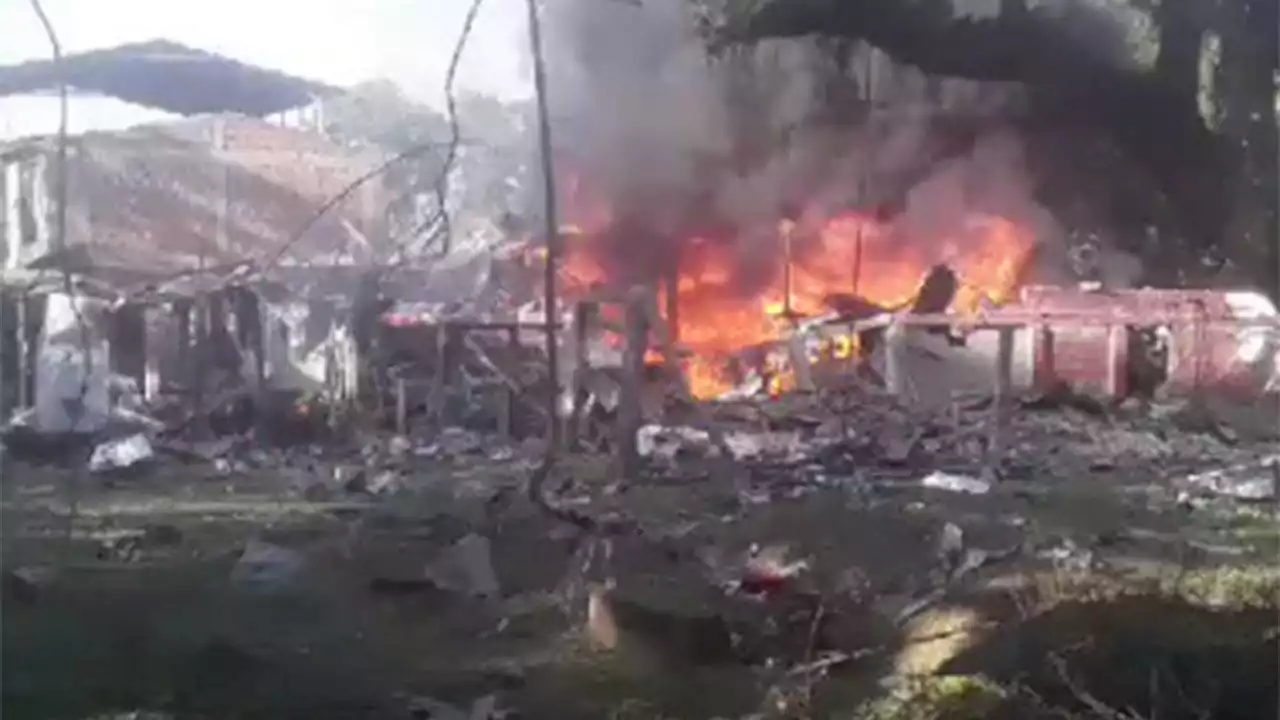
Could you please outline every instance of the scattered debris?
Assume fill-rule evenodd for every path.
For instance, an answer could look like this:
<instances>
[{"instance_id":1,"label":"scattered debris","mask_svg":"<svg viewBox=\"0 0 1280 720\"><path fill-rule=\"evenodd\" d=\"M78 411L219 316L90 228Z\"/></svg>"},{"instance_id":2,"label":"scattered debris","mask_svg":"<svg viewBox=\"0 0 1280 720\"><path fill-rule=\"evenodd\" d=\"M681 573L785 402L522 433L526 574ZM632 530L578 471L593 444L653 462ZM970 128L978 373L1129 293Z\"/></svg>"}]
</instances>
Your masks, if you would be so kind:
<instances>
[{"instance_id":1,"label":"scattered debris","mask_svg":"<svg viewBox=\"0 0 1280 720\"><path fill-rule=\"evenodd\" d=\"M938 554L943 564L944 568L948 574L954 573L961 565L965 556L965 546L963 530L955 523L947 522L944 526L938 542Z\"/></svg>"},{"instance_id":2,"label":"scattered debris","mask_svg":"<svg viewBox=\"0 0 1280 720\"><path fill-rule=\"evenodd\" d=\"M349 493L376 496L393 494L404 488L401 471L394 469L385 469L372 473L362 470L343 483L342 488Z\"/></svg>"},{"instance_id":3,"label":"scattered debris","mask_svg":"<svg viewBox=\"0 0 1280 720\"><path fill-rule=\"evenodd\" d=\"M685 427L674 427L651 424L640 428L637 435L637 445L640 456L670 461L674 460L679 456L691 452L702 454L709 454L714 450L709 433L703 430Z\"/></svg>"},{"instance_id":4,"label":"scattered debris","mask_svg":"<svg viewBox=\"0 0 1280 720\"><path fill-rule=\"evenodd\" d=\"M1190 474L1175 482L1175 486L1180 486L1189 490L1209 493L1249 501L1263 501L1275 499L1277 491L1277 474L1275 468L1280 466L1280 453L1274 453L1259 460L1204 472Z\"/></svg>"},{"instance_id":5,"label":"scattered debris","mask_svg":"<svg viewBox=\"0 0 1280 720\"><path fill-rule=\"evenodd\" d=\"M991 482L972 477L939 471L935 471L924 477L920 482L924 487L962 493L975 494L985 494L991 491Z\"/></svg>"},{"instance_id":6,"label":"scattered debris","mask_svg":"<svg viewBox=\"0 0 1280 720\"><path fill-rule=\"evenodd\" d=\"M484 443L480 433L458 427L445 427L433 443L417 451L416 454L426 457L452 459L481 453Z\"/></svg>"},{"instance_id":7,"label":"scattered debris","mask_svg":"<svg viewBox=\"0 0 1280 720\"><path fill-rule=\"evenodd\" d=\"M130 436L101 443L95 447L89 461L90 471L97 472L126 469L155 458L151 444L145 435L136 434Z\"/></svg>"},{"instance_id":8,"label":"scattered debris","mask_svg":"<svg viewBox=\"0 0 1280 720\"><path fill-rule=\"evenodd\" d=\"M741 578L730 585L730 589L749 595L768 596L778 593L788 586L801 573L809 569L811 563L806 559L790 560L792 550L787 546L778 544L761 547L756 543L749 549L741 573Z\"/></svg>"},{"instance_id":9,"label":"scattered debris","mask_svg":"<svg viewBox=\"0 0 1280 720\"><path fill-rule=\"evenodd\" d=\"M168 552L182 545L184 536L180 528L166 523L146 524L140 532L127 534L104 540L98 552L99 559L127 563L141 561L145 555Z\"/></svg>"},{"instance_id":10,"label":"scattered debris","mask_svg":"<svg viewBox=\"0 0 1280 720\"><path fill-rule=\"evenodd\" d=\"M1056 568L1062 571L1074 573L1083 573L1094 569L1098 564L1098 558L1092 549L1081 547L1077 542L1070 538L1064 538L1057 545L1041 549L1038 554L1041 557L1050 560Z\"/></svg>"}]
</instances>

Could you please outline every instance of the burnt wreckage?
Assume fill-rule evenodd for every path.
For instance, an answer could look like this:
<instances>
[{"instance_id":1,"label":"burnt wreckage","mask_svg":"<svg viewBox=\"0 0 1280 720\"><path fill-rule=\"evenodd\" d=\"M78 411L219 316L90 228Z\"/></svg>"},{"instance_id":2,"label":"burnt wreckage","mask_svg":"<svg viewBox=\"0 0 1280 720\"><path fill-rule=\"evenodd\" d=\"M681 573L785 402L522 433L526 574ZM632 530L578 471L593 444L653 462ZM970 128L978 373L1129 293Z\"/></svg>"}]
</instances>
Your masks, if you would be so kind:
<instances>
[{"instance_id":1,"label":"burnt wreckage","mask_svg":"<svg viewBox=\"0 0 1280 720\"><path fill-rule=\"evenodd\" d=\"M26 137L0 144L0 169L4 250L3 321L0 348L4 378L3 408L12 434L32 436L104 432L115 421L154 427L140 408L174 426L184 426L189 416L210 416L215 427L231 420L227 409L261 401L270 387L298 391L309 353L338 354L331 308L326 329L302 327L295 304L324 308L323 290L325 267L304 278L285 278L296 290L287 293L280 278L260 272L279 249L289 247L284 263L343 264L353 237L371 231L377 190L337 209L293 242L290 237L319 206L379 159L356 155L319 136L260 119L271 114L306 123L309 104L342 91L163 40L63 57L60 65L38 60L0 69L0 95L41 92L67 82L73 113L78 92L102 94L189 118L172 123L66 137Z\"/></svg>"},{"instance_id":2,"label":"burnt wreckage","mask_svg":"<svg viewBox=\"0 0 1280 720\"><path fill-rule=\"evenodd\" d=\"M74 431L66 401L82 402L93 431L121 409L144 406L172 431L207 425L216 431L239 432L266 414L332 425L346 405L370 407L402 433L464 424L510 436L541 434L550 422L566 424L571 443L607 443L635 463L639 427L699 402L815 391L859 373L910 403L940 408L965 391L1005 394L1070 387L1117 400L1137 392L1222 392L1246 397L1266 391L1275 377L1275 307L1255 293L1036 286L1005 270L1024 261L1035 239L997 217L979 230L995 259L983 293L972 292L976 265L898 262L894 291L885 293L870 276L853 292L814 279L817 266L839 259L893 221L892 213L831 218L789 240L800 211L779 233L786 239L778 306L728 306L698 279L726 272L714 242L690 243L645 275L621 282L592 253L603 229L565 228L565 305L559 321L559 401L550 408L539 401L549 380L539 340L548 320L536 294L543 248L512 241L503 251L417 268L371 274L385 200L376 181L312 223L311 216L383 158L354 154L315 133L282 128L254 118L337 92L161 41L66 59L70 83L181 113L238 112L165 126L73 138L70 147L66 246L55 248L49 221L52 138L40 138L4 147L6 262L4 356L8 407L29 409L17 426L43 431ZM93 320L94 393L81 399L76 371L40 374L44 367L73 368L82 350L75 317ZM49 84L47 63L0 69L0 91L14 93ZM188 98L177 77L230 88L222 105L211 106L215 92ZM708 330L737 324L753 332L723 343ZM63 297L62 270L72 271L78 296ZM298 405L309 397L325 400L320 414Z\"/></svg>"}]
</instances>

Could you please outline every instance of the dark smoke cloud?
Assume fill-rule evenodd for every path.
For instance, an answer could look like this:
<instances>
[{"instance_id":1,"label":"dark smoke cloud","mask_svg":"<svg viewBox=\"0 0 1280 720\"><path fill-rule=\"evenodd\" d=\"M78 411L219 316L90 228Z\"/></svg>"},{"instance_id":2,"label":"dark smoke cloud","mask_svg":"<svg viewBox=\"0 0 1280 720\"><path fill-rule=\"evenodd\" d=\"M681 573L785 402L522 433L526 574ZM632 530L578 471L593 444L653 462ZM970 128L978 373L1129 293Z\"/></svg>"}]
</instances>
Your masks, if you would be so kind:
<instances>
[{"instance_id":1,"label":"dark smoke cloud","mask_svg":"<svg viewBox=\"0 0 1280 720\"><path fill-rule=\"evenodd\" d=\"M894 229L909 242L934 243L945 237L960 252L973 213L994 213L1032 229L1045 247L1061 245L1062 230L1035 198L1017 125L1006 120L1021 110L1022 92L1014 85L931 79L864 47L855 61L857 82L877 89L876 109L860 122L818 123L822 64L829 59L811 39L774 40L714 60L708 57L681 0L646 0L641 6L604 0L559 0L546 4L546 48L552 112L559 155L612 209L617 222L603 244L614 275L626 283L652 276L711 215L720 220L720 242L733 242L744 292L765 279L781 256L777 225L781 215L803 207L802 223L817 224L837 213L884 204L893 205ZM755 137L756 162L742 166L743 137ZM955 133L956 116L971 129Z\"/></svg>"}]
</instances>

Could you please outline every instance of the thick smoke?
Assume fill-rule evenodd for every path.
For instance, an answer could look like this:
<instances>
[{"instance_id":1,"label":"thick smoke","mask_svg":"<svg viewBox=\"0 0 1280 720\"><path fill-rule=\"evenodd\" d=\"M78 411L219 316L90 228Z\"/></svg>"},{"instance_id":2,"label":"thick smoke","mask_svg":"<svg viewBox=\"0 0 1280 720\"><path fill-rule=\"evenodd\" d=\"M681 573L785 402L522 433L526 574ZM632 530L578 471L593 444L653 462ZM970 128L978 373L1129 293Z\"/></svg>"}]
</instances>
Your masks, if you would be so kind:
<instances>
[{"instance_id":1,"label":"thick smoke","mask_svg":"<svg viewBox=\"0 0 1280 720\"><path fill-rule=\"evenodd\" d=\"M575 168L587 175L597 191L611 199L619 210L659 211L666 197L690 192L696 187L699 159L724 155L728 150L728 126L720 91L699 43L688 31L679 1L632 3L570 0L547 4L547 60L550 79L550 97L558 132Z\"/></svg>"},{"instance_id":2,"label":"thick smoke","mask_svg":"<svg viewBox=\"0 0 1280 720\"><path fill-rule=\"evenodd\" d=\"M1041 244L1058 245L1062 233L1035 200L1018 131L1010 120L1020 108L1020 89L1003 85L932 79L862 47L854 58L852 78L865 102L831 121L823 93L830 77L829 56L811 39L773 41L717 59L709 58L680 0L647 0L641 5L603 0L561 0L546 5L546 48L552 113L560 158L575 176L610 207L614 221L604 254L624 283L654 277L695 231L705 230L712 216L735 247L742 290L767 279L781 256L777 222L787 214L812 227L847 211L880 213L904 242L937 244L924 253L940 260L965 249L966 231L976 213L997 214L1033 231Z\"/></svg>"}]
</instances>

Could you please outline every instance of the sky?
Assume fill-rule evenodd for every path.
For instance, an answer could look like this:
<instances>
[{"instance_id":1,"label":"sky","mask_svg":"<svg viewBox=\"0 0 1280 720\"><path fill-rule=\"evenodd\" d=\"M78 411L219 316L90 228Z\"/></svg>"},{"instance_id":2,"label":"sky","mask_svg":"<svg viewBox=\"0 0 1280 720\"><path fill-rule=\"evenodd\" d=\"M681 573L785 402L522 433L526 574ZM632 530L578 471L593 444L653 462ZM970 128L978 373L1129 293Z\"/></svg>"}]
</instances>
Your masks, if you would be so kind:
<instances>
[{"instance_id":1,"label":"sky","mask_svg":"<svg viewBox=\"0 0 1280 720\"><path fill-rule=\"evenodd\" d=\"M471 0L42 0L66 52L71 53L160 38L223 54L245 62L333 84L348 85L376 77L391 78L413 97L432 104L442 103L445 72ZM484 0L457 77L458 87L510 97L523 97L531 94L524 39L526 10L524 0ZM28 0L0 0L0 66L49 56L49 44ZM47 98L0 99L0 136L51 131L56 125L56 105ZM76 101L72 131L116 127L162 117L113 101Z\"/></svg>"}]
</instances>

